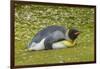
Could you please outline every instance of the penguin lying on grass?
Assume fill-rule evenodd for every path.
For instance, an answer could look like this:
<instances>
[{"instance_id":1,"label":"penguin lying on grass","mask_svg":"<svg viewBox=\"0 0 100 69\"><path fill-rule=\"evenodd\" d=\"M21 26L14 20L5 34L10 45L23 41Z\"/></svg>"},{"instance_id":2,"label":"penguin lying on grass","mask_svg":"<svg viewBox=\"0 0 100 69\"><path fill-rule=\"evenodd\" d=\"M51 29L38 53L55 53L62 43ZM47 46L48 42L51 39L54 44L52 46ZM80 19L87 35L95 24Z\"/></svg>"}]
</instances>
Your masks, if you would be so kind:
<instances>
[{"instance_id":1,"label":"penguin lying on grass","mask_svg":"<svg viewBox=\"0 0 100 69\"><path fill-rule=\"evenodd\" d=\"M76 43L75 44L75 39L76 39L80 32L79 31L75 29L71 29L69 30L61 26L56 26L52 25L54 26L47 26L49 27L42 29L44 30L41 30L34 36L32 40L28 46L28 50L45 50L54 49L65 48L74 46Z\"/></svg>"}]
</instances>

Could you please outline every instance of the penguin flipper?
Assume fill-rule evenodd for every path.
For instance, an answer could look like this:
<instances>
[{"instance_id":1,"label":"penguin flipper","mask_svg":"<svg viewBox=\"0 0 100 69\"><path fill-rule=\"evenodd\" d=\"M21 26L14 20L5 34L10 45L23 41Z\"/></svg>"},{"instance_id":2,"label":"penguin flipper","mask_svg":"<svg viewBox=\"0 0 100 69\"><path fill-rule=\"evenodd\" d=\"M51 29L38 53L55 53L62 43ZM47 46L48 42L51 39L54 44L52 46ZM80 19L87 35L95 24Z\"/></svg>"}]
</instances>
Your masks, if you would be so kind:
<instances>
[{"instance_id":1,"label":"penguin flipper","mask_svg":"<svg viewBox=\"0 0 100 69\"><path fill-rule=\"evenodd\" d=\"M52 44L58 41L65 40L65 35L60 31L55 31L55 32L51 34L46 38L44 42L45 50L52 49L53 49L52 46Z\"/></svg>"},{"instance_id":2,"label":"penguin flipper","mask_svg":"<svg viewBox=\"0 0 100 69\"><path fill-rule=\"evenodd\" d=\"M49 36L45 41L44 43L45 49L46 50L52 49L52 43L53 43L51 38Z\"/></svg>"}]
</instances>

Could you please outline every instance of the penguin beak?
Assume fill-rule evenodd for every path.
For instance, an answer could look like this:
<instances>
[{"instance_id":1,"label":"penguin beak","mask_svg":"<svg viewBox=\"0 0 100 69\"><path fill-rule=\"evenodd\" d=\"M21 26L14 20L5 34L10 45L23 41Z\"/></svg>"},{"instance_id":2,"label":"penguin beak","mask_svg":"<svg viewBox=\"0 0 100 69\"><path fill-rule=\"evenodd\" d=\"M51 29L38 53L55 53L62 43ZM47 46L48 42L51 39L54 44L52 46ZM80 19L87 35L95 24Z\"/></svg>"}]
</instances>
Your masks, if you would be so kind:
<instances>
[{"instance_id":1,"label":"penguin beak","mask_svg":"<svg viewBox=\"0 0 100 69\"><path fill-rule=\"evenodd\" d=\"M80 32L76 32L73 34L78 35L80 34Z\"/></svg>"}]
</instances>

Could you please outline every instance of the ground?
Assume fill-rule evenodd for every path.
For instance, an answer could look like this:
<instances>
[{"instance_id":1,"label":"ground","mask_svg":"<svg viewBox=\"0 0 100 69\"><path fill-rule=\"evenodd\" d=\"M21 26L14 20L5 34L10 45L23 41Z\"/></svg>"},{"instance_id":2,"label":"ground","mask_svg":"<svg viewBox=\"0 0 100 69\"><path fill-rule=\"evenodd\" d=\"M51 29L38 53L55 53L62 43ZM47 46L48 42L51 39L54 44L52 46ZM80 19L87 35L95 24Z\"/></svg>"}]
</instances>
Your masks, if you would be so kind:
<instances>
[{"instance_id":1,"label":"ground","mask_svg":"<svg viewBox=\"0 0 100 69\"><path fill-rule=\"evenodd\" d=\"M47 5L39 4L41 5L35 4L16 4L15 7L15 65L29 65L46 64L62 63L79 62L94 61L94 23L94 8L78 7L59 6L53 5ZM81 32L81 33L77 39L77 45L71 48L60 49L56 50L52 50L34 51L27 51L27 47L29 43L36 33L43 28L44 28L51 25L56 25L63 26L70 29L70 28L74 27L79 29Z\"/></svg>"}]
</instances>

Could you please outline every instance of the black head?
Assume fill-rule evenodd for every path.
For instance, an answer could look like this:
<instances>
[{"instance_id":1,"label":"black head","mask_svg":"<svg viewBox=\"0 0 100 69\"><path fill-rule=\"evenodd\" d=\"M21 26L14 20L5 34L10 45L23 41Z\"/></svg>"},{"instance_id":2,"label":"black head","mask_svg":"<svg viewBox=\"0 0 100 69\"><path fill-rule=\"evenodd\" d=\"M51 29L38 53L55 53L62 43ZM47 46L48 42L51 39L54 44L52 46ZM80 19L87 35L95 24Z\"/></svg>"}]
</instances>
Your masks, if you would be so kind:
<instances>
[{"instance_id":1,"label":"black head","mask_svg":"<svg viewBox=\"0 0 100 69\"><path fill-rule=\"evenodd\" d=\"M70 29L68 33L68 35L71 40L75 40L80 33L78 30L73 28L74 29Z\"/></svg>"}]
</instances>

